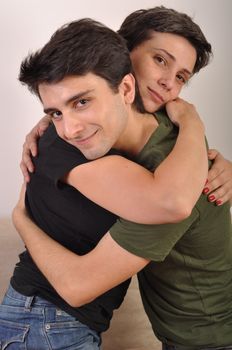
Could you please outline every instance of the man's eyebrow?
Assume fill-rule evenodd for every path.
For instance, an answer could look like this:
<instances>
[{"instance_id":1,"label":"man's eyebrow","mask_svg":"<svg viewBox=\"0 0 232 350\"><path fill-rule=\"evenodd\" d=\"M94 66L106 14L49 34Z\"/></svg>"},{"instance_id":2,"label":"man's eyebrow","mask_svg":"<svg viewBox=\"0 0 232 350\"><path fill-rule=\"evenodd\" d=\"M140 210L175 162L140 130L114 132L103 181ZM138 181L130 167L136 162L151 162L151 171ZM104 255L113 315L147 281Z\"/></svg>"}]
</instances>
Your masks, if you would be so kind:
<instances>
[{"instance_id":1,"label":"man's eyebrow","mask_svg":"<svg viewBox=\"0 0 232 350\"><path fill-rule=\"evenodd\" d=\"M155 50L161 51L165 53L165 54L171 58L171 60L176 61L176 59L171 53L164 49L160 48L152 48ZM187 69L185 68L181 69L186 73L191 76L194 74Z\"/></svg>"},{"instance_id":2,"label":"man's eyebrow","mask_svg":"<svg viewBox=\"0 0 232 350\"><path fill-rule=\"evenodd\" d=\"M86 95L94 90L95 89L88 89L90 90L86 90L72 96L65 101L65 104L66 106L72 102L78 99L82 98ZM55 107L47 107L49 108L45 108L44 111L45 114L48 114L57 110L57 108Z\"/></svg>"}]
</instances>

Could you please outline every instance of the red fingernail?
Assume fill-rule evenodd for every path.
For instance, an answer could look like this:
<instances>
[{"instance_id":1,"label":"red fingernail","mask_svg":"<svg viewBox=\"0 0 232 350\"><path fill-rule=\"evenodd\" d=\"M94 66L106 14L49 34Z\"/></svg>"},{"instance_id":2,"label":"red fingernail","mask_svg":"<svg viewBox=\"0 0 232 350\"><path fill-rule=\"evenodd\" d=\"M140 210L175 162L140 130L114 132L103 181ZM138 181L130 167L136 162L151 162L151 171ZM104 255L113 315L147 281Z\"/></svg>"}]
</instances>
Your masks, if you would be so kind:
<instances>
[{"instance_id":1,"label":"red fingernail","mask_svg":"<svg viewBox=\"0 0 232 350\"><path fill-rule=\"evenodd\" d=\"M213 195L211 195L208 197L210 201L214 201L215 200L215 196Z\"/></svg>"},{"instance_id":2,"label":"red fingernail","mask_svg":"<svg viewBox=\"0 0 232 350\"><path fill-rule=\"evenodd\" d=\"M209 187L208 189L207 187L203 189L203 193L206 194L209 192Z\"/></svg>"},{"instance_id":3,"label":"red fingernail","mask_svg":"<svg viewBox=\"0 0 232 350\"><path fill-rule=\"evenodd\" d=\"M222 201L220 200L216 200L216 205L221 205L222 203Z\"/></svg>"}]
</instances>

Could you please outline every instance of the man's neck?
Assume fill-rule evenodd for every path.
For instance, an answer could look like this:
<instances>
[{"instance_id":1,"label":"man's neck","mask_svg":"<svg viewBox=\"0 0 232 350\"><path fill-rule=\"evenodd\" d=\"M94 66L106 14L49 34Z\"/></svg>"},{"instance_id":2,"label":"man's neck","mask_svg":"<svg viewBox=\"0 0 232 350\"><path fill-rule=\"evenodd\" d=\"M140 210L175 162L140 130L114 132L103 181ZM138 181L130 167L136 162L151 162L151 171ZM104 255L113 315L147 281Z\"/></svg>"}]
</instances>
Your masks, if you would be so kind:
<instances>
[{"instance_id":1,"label":"man's neck","mask_svg":"<svg viewBox=\"0 0 232 350\"><path fill-rule=\"evenodd\" d=\"M154 131L158 127L158 123L154 115L147 113L142 114L132 109L128 119L128 124L124 132L120 138L115 146L117 149L122 151L131 156L135 156L141 151L148 141Z\"/></svg>"}]
</instances>

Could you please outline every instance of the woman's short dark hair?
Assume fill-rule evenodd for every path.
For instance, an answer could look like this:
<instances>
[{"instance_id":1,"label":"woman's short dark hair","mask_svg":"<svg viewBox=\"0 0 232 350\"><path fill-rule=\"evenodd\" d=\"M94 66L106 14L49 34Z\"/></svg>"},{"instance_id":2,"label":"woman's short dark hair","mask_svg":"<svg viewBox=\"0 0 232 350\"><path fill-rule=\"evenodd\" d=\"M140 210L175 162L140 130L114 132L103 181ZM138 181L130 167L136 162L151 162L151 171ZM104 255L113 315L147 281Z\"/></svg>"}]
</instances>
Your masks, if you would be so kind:
<instances>
[{"instance_id":1,"label":"woman's short dark hair","mask_svg":"<svg viewBox=\"0 0 232 350\"><path fill-rule=\"evenodd\" d=\"M173 9L169 9L161 6L148 9L143 9L135 11L128 16L126 18L122 24L118 32L126 41L129 51L131 51L145 41L151 38L152 31L163 33L169 33L179 35L188 40L195 49L197 54L197 57L193 73L199 72L199 70L208 64L212 53L211 46L205 37L199 26L186 14L177 11Z\"/></svg>"}]
</instances>

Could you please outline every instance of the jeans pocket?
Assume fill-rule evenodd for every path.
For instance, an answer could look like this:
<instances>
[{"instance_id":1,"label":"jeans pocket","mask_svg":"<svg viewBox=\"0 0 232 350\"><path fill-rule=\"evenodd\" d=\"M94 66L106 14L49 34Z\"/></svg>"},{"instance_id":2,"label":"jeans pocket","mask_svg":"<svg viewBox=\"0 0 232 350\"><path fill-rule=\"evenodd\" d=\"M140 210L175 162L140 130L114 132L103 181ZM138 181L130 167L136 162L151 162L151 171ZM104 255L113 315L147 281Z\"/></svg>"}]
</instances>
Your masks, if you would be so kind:
<instances>
[{"instance_id":1,"label":"jeans pocket","mask_svg":"<svg viewBox=\"0 0 232 350\"><path fill-rule=\"evenodd\" d=\"M100 350L101 339L98 333L92 330L87 326L83 324L78 321L68 322L64 322L50 323L45 326L47 336L51 345L53 349L60 350L58 349L81 350Z\"/></svg>"},{"instance_id":2,"label":"jeans pocket","mask_svg":"<svg viewBox=\"0 0 232 350\"><path fill-rule=\"evenodd\" d=\"M29 330L29 326L15 322L7 321L1 319L0 322L0 345L1 350L27 350L25 341L27 334Z\"/></svg>"}]
</instances>

